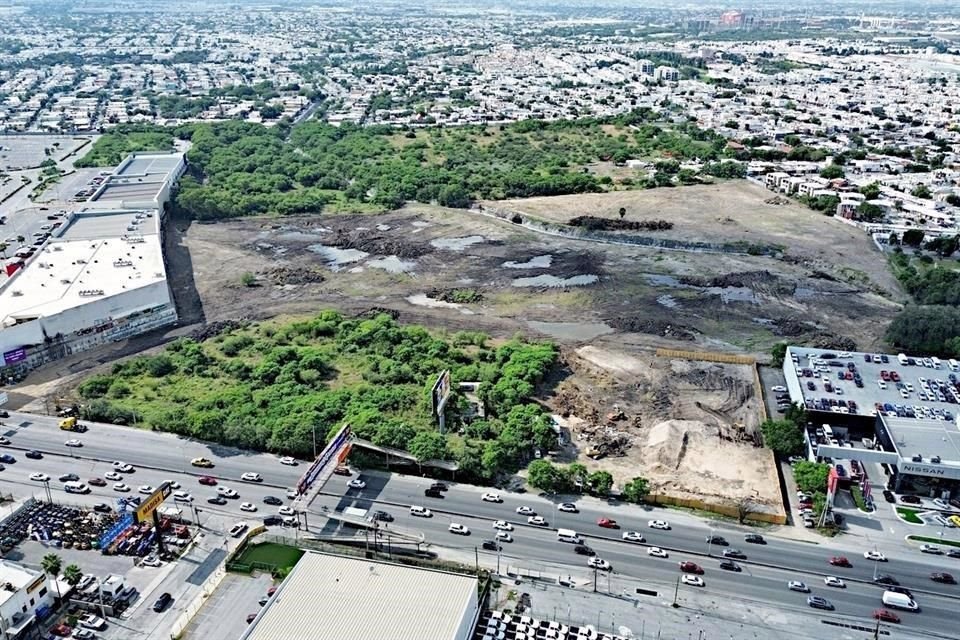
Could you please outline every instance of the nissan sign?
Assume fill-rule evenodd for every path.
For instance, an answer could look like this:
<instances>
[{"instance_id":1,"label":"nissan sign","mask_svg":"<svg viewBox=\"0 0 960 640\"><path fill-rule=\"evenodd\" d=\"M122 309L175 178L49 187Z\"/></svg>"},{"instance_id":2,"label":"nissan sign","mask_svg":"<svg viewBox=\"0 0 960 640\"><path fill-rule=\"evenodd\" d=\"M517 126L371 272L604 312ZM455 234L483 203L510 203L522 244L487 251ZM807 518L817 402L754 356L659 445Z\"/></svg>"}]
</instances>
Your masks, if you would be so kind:
<instances>
[{"instance_id":1,"label":"nissan sign","mask_svg":"<svg viewBox=\"0 0 960 640\"><path fill-rule=\"evenodd\" d=\"M929 477L940 477L956 479L960 479L960 468L950 466L946 466L927 464L920 464L909 462L902 462L897 466L900 472L906 474L919 475Z\"/></svg>"}]
</instances>

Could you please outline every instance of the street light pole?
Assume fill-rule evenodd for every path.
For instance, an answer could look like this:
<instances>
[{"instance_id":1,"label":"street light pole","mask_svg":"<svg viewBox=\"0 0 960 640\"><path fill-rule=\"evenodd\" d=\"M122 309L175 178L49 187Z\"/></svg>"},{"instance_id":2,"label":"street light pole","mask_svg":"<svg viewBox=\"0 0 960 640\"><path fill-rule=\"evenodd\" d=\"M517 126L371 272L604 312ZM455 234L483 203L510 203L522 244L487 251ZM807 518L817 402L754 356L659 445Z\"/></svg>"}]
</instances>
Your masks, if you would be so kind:
<instances>
[{"instance_id":1,"label":"street light pole","mask_svg":"<svg viewBox=\"0 0 960 640\"><path fill-rule=\"evenodd\" d=\"M709 534L707 540L707 546L706 555L709 557L711 554L712 543L714 530L713 528L709 528Z\"/></svg>"}]
</instances>

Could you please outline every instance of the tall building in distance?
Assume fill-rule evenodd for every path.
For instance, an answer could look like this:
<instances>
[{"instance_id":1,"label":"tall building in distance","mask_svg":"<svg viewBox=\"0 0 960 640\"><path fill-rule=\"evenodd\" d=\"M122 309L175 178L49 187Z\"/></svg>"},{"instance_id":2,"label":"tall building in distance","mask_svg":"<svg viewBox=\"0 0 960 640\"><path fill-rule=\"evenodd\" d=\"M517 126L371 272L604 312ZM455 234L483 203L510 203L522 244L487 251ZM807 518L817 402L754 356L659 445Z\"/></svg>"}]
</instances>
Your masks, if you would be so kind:
<instances>
[{"instance_id":1,"label":"tall building in distance","mask_svg":"<svg viewBox=\"0 0 960 640\"><path fill-rule=\"evenodd\" d=\"M744 12L740 10L728 10L721 14L719 21L719 25L721 29L738 29L743 27L746 22L746 17Z\"/></svg>"}]
</instances>

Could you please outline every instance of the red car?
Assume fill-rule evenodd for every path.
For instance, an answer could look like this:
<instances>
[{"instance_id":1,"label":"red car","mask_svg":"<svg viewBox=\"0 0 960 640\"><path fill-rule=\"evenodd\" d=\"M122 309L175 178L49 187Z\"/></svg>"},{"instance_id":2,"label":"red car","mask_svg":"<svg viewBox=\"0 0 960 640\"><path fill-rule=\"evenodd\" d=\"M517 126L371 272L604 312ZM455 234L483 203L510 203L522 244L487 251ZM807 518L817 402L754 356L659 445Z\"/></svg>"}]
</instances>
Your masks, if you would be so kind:
<instances>
[{"instance_id":1,"label":"red car","mask_svg":"<svg viewBox=\"0 0 960 640\"><path fill-rule=\"evenodd\" d=\"M250 613L246 618L246 620L247 624L248 624L252 623L257 616L257 613Z\"/></svg>"},{"instance_id":2,"label":"red car","mask_svg":"<svg viewBox=\"0 0 960 640\"><path fill-rule=\"evenodd\" d=\"M955 584L956 582L955 578L951 574L942 572L935 572L930 575L931 580L939 583L948 584Z\"/></svg>"},{"instance_id":3,"label":"red car","mask_svg":"<svg viewBox=\"0 0 960 640\"><path fill-rule=\"evenodd\" d=\"M829 561L830 565L849 568L853 566L846 557L839 556L841 557L831 557Z\"/></svg>"},{"instance_id":4,"label":"red car","mask_svg":"<svg viewBox=\"0 0 960 640\"><path fill-rule=\"evenodd\" d=\"M609 528L614 529L619 528L618 523L614 520L607 518L600 518L597 522L598 526L605 528Z\"/></svg>"},{"instance_id":5,"label":"red car","mask_svg":"<svg viewBox=\"0 0 960 640\"><path fill-rule=\"evenodd\" d=\"M697 564L689 561L679 562L680 570L685 573L691 573L701 575L704 573L703 569Z\"/></svg>"},{"instance_id":6,"label":"red car","mask_svg":"<svg viewBox=\"0 0 960 640\"><path fill-rule=\"evenodd\" d=\"M268 589L267 594L269 596L273 596L275 592L276 592L278 587L276 586L272 586Z\"/></svg>"},{"instance_id":7,"label":"red car","mask_svg":"<svg viewBox=\"0 0 960 640\"><path fill-rule=\"evenodd\" d=\"M887 622L896 623L900 623L900 618L893 612L883 608L874 610L873 614L873 618L879 620Z\"/></svg>"},{"instance_id":8,"label":"red car","mask_svg":"<svg viewBox=\"0 0 960 640\"><path fill-rule=\"evenodd\" d=\"M346 466L340 466L336 467L333 472L334 475L345 476L351 476L352 474L350 469Z\"/></svg>"},{"instance_id":9,"label":"red car","mask_svg":"<svg viewBox=\"0 0 960 640\"><path fill-rule=\"evenodd\" d=\"M200 476L199 481L200 485L213 486L217 485L217 481L215 478L208 476Z\"/></svg>"},{"instance_id":10,"label":"red car","mask_svg":"<svg viewBox=\"0 0 960 640\"><path fill-rule=\"evenodd\" d=\"M68 637L72 634L73 630L71 627L65 624L61 623L51 628L50 632L58 636Z\"/></svg>"},{"instance_id":11,"label":"red car","mask_svg":"<svg viewBox=\"0 0 960 640\"><path fill-rule=\"evenodd\" d=\"M102 487L107 485L105 480L101 478L97 477L92 478L88 479L87 483L92 486Z\"/></svg>"}]
</instances>

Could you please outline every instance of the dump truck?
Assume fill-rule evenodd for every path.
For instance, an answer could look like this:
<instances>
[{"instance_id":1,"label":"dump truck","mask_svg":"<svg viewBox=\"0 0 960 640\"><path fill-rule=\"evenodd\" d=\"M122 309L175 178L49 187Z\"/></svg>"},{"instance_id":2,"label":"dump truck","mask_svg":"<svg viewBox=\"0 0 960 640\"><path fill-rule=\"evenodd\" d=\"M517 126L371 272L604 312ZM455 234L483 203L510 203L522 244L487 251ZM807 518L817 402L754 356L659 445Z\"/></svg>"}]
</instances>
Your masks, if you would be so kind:
<instances>
[{"instance_id":1,"label":"dump truck","mask_svg":"<svg viewBox=\"0 0 960 640\"><path fill-rule=\"evenodd\" d=\"M82 433L87 431L87 427L79 422L76 417L72 416L59 421L59 429L63 430Z\"/></svg>"}]
</instances>

